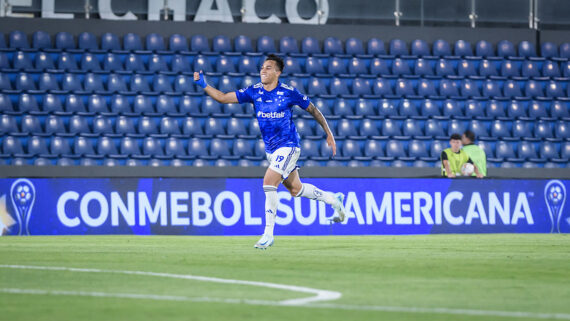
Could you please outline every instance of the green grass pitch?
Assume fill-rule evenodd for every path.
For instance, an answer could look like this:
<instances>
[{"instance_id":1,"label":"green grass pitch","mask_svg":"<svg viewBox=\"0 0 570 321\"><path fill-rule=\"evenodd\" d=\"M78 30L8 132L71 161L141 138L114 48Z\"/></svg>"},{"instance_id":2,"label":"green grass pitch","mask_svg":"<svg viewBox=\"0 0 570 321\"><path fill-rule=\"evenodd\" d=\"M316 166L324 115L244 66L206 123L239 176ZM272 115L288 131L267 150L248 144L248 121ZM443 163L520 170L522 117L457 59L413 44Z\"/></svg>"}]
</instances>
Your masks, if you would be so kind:
<instances>
[{"instance_id":1,"label":"green grass pitch","mask_svg":"<svg viewBox=\"0 0 570 321\"><path fill-rule=\"evenodd\" d=\"M2 320L72 320L76 321L99 320L427 320L532 320L556 319L570 320L570 235L521 235L503 234L497 235L358 236L302 237L276 237L276 245L265 251L252 249L257 237L130 236L10 237L0 238L0 311ZM279 303L285 300L310 297L314 294L247 284L215 283L204 280L168 278L157 275L113 273L107 271L139 271L274 283L340 292L341 299L286 306ZM14 265L97 269L102 272L14 268Z\"/></svg>"}]
</instances>

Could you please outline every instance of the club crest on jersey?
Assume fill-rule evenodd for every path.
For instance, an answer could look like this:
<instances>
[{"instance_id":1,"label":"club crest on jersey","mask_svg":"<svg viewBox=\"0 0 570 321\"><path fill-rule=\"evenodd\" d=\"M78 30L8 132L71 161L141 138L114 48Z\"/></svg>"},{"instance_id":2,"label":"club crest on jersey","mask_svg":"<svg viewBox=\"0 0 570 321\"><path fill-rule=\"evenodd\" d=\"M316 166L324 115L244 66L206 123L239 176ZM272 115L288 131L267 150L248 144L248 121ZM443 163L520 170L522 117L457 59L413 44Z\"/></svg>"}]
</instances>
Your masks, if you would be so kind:
<instances>
[{"instance_id":1,"label":"club crest on jersey","mask_svg":"<svg viewBox=\"0 0 570 321\"><path fill-rule=\"evenodd\" d=\"M261 111L258 111L257 114L257 118L266 118L270 119L283 118L285 117L285 112L273 112L265 113Z\"/></svg>"}]
</instances>

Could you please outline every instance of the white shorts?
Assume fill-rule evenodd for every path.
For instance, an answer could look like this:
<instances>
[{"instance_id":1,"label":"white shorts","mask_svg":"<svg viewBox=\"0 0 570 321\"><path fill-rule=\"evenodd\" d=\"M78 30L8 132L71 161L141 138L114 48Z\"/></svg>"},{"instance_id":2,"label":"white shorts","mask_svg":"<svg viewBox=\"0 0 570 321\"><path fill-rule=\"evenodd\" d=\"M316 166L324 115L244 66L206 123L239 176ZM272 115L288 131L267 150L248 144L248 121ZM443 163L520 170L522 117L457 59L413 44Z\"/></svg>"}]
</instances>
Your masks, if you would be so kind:
<instances>
[{"instance_id":1,"label":"white shorts","mask_svg":"<svg viewBox=\"0 0 570 321\"><path fill-rule=\"evenodd\" d=\"M296 147L281 147L276 150L272 153L266 153L266 157L270 164L269 167L272 170L278 173L282 176L283 180L287 179L291 172L298 168L297 161L299 157L301 152L300 148Z\"/></svg>"}]
</instances>

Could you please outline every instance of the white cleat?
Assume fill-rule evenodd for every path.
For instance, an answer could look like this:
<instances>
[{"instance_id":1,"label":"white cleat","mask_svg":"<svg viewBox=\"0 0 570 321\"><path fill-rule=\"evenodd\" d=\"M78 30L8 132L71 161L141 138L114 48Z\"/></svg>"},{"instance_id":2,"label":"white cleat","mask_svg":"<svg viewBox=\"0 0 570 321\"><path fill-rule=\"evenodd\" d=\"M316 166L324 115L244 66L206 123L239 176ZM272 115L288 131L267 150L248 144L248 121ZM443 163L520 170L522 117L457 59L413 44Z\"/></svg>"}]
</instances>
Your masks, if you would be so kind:
<instances>
[{"instance_id":1,"label":"white cleat","mask_svg":"<svg viewBox=\"0 0 570 321\"><path fill-rule=\"evenodd\" d=\"M264 233L260 239L254 246L254 248L261 249L265 250L266 249L274 244L274 238L273 236L265 235Z\"/></svg>"},{"instance_id":2,"label":"white cleat","mask_svg":"<svg viewBox=\"0 0 570 321\"><path fill-rule=\"evenodd\" d=\"M338 192L335 196L337 200L337 202L333 207L335 211L335 215L333 219L333 221L337 223L342 222L345 220L345 209L343 204L344 200L344 194Z\"/></svg>"}]
</instances>

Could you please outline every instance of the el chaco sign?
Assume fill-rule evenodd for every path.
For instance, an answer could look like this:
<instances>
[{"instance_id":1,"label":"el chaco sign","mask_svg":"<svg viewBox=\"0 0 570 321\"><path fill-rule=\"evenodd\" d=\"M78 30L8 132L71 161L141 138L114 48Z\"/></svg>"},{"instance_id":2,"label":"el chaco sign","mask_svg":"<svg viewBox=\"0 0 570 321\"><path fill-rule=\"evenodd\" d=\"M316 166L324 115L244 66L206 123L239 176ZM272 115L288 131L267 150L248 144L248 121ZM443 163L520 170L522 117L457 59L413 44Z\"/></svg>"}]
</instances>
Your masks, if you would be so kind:
<instances>
[{"instance_id":1,"label":"el chaco sign","mask_svg":"<svg viewBox=\"0 0 570 321\"><path fill-rule=\"evenodd\" d=\"M146 0L146 18L151 21L160 20L166 6L175 21L184 21L191 20L197 22L204 22L209 21L216 22L273 23L312 24L326 24L329 12L329 5L328 0L313 0L317 9L309 19L298 11L301 0L286 0L274 2L275 12L269 16L261 18L257 14L255 9L257 0L246 0L240 1L241 7L239 12L232 13L230 6L230 0L200 0L196 12L189 13L186 0ZM34 17L33 12L40 10L40 18L74 19L74 13L57 12L56 5L59 10L61 4L54 0L40 0L40 8L31 0L0 0L0 17ZM140 20L132 11L120 14L113 11L112 0L91 0L92 13L98 13L100 19L109 20ZM275 13L283 12L284 8L286 20L279 18ZM242 19L234 19L234 15L239 15Z\"/></svg>"}]
</instances>

